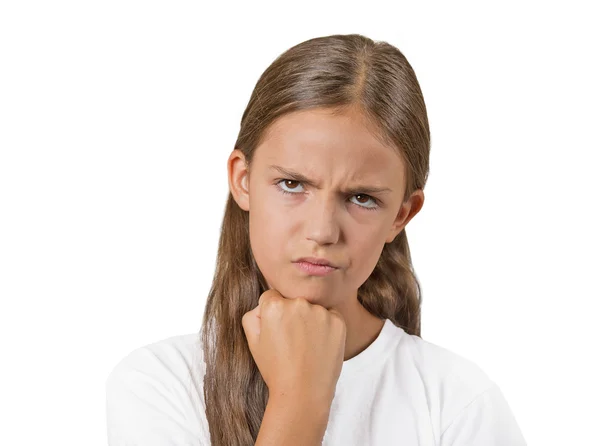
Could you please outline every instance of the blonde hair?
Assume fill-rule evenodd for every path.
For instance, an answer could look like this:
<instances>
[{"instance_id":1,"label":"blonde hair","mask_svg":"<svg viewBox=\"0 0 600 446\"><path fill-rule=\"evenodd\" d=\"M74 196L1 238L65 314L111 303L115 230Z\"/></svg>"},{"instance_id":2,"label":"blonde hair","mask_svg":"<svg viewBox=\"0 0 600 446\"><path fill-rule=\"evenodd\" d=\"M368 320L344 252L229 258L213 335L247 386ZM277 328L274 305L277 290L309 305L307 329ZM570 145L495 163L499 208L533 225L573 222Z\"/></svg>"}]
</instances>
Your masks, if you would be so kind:
<instances>
[{"instance_id":1,"label":"blonde hair","mask_svg":"<svg viewBox=\"0 0 600 446\"><path fill-rule=\"evenodd\" d=\"M414 71L402 53L395 47L385 42L377 42L358 34L316 37L294 46L279 56L260 76L241 119L241 126L235 146L244 154L250 167L256 149L271 123L286 113L320 107L328 108L337 113L349 107L358 107L383 143L395 147L405 163L406 190L404 201L416 190L424 188L429 170L430 134L424 99ZM249 238L249 214L238 206L230 192L226 205L219 242L215 274L207 300L201 331L203 355L206 368L204 379L204 396L212 446L254 445L259 431L268 399L268 389L250 353L241 321L244 314L257 306L258 299L268 286L254 259ZM358 299L367 310L377 317L390 320L410 334L420 336L421 289L413 269L407 237L404 229L392 242L386 244L373 272L357 291Z\"/></svg>"}]
</instances>

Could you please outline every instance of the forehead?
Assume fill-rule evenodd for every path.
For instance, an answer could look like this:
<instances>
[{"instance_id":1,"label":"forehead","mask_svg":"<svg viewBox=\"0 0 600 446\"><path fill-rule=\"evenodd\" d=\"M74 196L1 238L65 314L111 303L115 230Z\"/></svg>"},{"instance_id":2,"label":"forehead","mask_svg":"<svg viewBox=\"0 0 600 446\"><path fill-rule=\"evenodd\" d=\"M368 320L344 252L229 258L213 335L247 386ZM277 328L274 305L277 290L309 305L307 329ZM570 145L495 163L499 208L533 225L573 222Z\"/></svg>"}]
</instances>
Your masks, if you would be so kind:
<instances>
[{"instance_id":1,"label":"forehead","mask_svg":"<svg viewBox=\"0 0 600 446\"><path fill-rule=\"evenodd\" d=\"M304 166L310 168L312 164L319 164L345 166L349 172L375 173L382 174L388 170L396 174L403 164L397 149L383 144L360 112L350 110L335 115L331 110L320 108L293 112L280 117L269 126L261 143L257 149L257 156L266 163L292 163L297 166Z\"/></svg>"}]
</instances>

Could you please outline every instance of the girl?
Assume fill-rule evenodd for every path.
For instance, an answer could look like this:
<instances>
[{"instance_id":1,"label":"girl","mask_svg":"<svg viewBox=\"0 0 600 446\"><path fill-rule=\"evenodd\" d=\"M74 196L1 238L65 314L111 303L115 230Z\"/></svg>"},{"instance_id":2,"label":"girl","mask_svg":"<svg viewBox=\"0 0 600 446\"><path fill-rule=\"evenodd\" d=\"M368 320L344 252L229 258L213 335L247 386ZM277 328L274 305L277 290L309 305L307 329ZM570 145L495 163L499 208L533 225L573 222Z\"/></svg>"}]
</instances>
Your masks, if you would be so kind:
<instances>
[{"instance_id":1,"label":"girl","mask_svg":"<svg viewBox=\"0 0 600 446\"><path fill-rule=\"evenodd\" d=\"M316 38L300 43L279 56L259 78L241 121L241 129L227 165L230 190L223 221L216 271L205 309L201 333L177 336L134 350L116 366L106 382L109 445L178 445L337 445L518 446L526 444L501 390L475 363L420 338L420 287L413 270L405 226L421 210L429 167L430 135L425 103L413 69L398 48L355 34Z\"/></svg>"}]
</instances>

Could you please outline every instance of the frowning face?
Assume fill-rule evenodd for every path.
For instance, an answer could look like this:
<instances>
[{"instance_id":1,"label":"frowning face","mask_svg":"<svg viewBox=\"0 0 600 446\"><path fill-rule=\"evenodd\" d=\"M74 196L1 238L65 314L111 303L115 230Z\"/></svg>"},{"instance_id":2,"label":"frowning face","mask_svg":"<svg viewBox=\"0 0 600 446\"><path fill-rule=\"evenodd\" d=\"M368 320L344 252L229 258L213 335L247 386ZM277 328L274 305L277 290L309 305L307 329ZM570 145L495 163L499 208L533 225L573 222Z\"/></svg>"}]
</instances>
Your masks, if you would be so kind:
<instances>
[{"instance_id":1,"label":"frowning face","mask_svg":"<svg viewBox=\"0 0 600 446\"><path fill-rule=\"evenodd\" d=\"M421 190L403 204L405 187L404 162L395 149L381 144L369 129L361 113L351 110L335 115L325 108L288 113L274 122L255 152L250 172L246 170L243 154L235 149L229 160L230 185L237 203L249 212L251 248L258 265L270 286L289 298L301 297L329 308L339 307L356 298L357 291L374 269L386 242L391 242L420 208L423 200ZM324 258L337 268L325 273L316 272L297 263L302 256Z\"/></svg>"}]
</instances>

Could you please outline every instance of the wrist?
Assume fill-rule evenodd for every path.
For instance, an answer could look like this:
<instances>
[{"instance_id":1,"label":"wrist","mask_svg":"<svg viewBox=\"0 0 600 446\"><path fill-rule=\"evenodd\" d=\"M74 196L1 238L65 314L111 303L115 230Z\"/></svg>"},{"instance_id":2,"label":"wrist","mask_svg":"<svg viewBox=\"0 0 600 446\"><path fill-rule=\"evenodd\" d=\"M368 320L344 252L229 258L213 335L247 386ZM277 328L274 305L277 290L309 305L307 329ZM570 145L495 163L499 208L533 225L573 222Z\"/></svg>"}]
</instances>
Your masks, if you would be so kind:
<instances>
[{"instance_id":1,"label":"wrist","mask_svg":"<svg viewBox=\"0 0 600 446\"><path fill-rule=\"evenodd\" d=\"M316 421L324 421L326 426L332 401L332 397L324 395L317 395L306 392L274 392L269 394L268 405L284 409L292 412L296 411L302 414L308 414L314 417Z\"/></svg>"}]
</instances>

